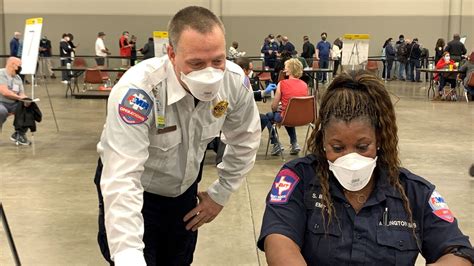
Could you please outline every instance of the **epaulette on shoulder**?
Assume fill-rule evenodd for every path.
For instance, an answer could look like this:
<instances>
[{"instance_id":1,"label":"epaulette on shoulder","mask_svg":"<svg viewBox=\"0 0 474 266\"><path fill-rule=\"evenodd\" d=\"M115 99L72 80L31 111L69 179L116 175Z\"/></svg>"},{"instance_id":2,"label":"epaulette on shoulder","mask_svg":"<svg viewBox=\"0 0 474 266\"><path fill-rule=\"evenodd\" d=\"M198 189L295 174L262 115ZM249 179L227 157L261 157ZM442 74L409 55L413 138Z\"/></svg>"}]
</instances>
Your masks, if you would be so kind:
<instances>
[{"instance_id":1,"label":"epaulette on shoulder","mask_svg":"<svg viewBox=\"0 0 474 266\"><path fill-rule=\"evenodd\" d=\"M435 186L434 185L422 177L419 176L415 174L404 168L401 168L400 171L400 177L423 185L431 189Z\"/></svg>"}]
</instances>

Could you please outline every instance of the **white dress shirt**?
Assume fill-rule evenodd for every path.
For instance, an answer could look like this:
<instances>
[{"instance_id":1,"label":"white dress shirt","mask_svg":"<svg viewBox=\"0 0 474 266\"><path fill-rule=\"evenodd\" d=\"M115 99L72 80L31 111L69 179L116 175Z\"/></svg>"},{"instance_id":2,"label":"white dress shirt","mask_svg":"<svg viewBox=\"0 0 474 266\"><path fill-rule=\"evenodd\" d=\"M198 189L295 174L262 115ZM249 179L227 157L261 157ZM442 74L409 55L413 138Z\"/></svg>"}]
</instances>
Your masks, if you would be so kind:
<instances>
[{"instance_id":1,"label":"white dress shirt","mask_svg":"<svg viewBox=\"0 0 474 266\"><path fill-rule=\"evenodd\" d=\"M194 98L180 84L170 61L166 55L164 57L148 59L129 69L112 90L108 102L108 113L102 136L97 148L104 166L101 179L101 188L104 200L106 230L111 256L117 266L124 265L133 261L135 266L143 262L143 240L144 226L141 211L143 204L143 191L169 197L176 197L185 192L196 180L207 144L222 132L222 141L227 144L222 161L217 167L219 177L207 190L211 198L220 205L225 205L231 194L239 188L245 176L253 167L260 142L261 131L258 110L253 98L252 90L244 84L245 75L239 66L227 60L224 77L216 100L209 102L199 102L195 107ZM167 127L177 126L175 130L165 133L158 134L153 109L155 99L153 89L158 83L166 87L165 121ZM212 110L217 101L225 101L229 103L226 112L220 117L214 117ZM123 106L130 107L131 116L126 116L120 111Z\"/></svg>"}]
</instances>

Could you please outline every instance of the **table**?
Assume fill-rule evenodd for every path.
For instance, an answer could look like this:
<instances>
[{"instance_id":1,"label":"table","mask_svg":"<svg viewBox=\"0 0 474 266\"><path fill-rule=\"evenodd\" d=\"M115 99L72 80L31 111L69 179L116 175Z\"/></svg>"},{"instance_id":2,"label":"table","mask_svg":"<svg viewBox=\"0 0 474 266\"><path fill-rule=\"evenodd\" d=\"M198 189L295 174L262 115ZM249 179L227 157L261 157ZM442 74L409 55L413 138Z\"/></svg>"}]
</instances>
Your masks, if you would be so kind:
<instances>
[{"instance_id":1,"label":"table","mask_svg":"<svg viewBox=\"0 0 474 266\"><path fill-rule=\"evenodd\" d=\"M78 79L85 71L89 69L94 70L100 70L106 72L113 72L122 73L126 72L129 68L116 68L94 67L75 67L68 68L64 66L53 68L51 69L54 71L69 71L71 72L69 76L70 77L74 80L74 83L69 82L67 83L66 94L66 98L68 94L68 90L69 92L70 90L71 96L75 96L79 93L80 89L79 88ZM73 93L76 89L77 93ZM83 97L83 93L81 93L82 97Z\"/></svg>"},{"instance_id":2,"label":"table","mask_svg":"<svg viewBox=\"0 0 474 266\"><path fill-rule=\"evenodd\" d=\"M420 68L419 71L422 72L429 73L430 75L430 83L429 87L427 91L427 96L429 100L430 96L430 91L432 91L434 97L436 92L435 89L435 83L433 75L434 73L443 74L459 73L461 72L457 69L450 70L448 69L434 69L424 68Z\"/></svg>"}]
</instances>

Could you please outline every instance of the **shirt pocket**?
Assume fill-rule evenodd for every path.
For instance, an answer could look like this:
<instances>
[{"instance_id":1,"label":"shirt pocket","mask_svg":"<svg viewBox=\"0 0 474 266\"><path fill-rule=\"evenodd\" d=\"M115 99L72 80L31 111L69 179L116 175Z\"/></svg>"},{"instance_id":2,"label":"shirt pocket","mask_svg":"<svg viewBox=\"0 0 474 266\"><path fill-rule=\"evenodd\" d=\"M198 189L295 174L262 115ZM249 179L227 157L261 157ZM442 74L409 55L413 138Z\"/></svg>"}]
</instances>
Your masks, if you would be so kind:
<instances>
[{"instance_id":1,"label":"shirt pocket","mask_svg":"<svg viewBox=\"0 0 474 266\"><path fill-rule=\"evenodd\" d=\"M396 265L414 265L419 252L413 233L412 229L400 228L395 228L391 226L378 225L376 231L376 240L378 245L383 249L380 253L380 259L390 264L394 263Z\"/></svg>"},{"instance_id":2,"label":"shirt pocket","mask_svg":"<svg viewBox=\"0 0 474 266\"><path fill-rule=\"evenodd\" d=\"M337 220L333 217L330 224L326 227L327 221L322 219L321 209L317 208L308 213L309 218L307 222L307 228L302 253L309 266L315 263L319 265L333 265L335 254L335 250L341 241L341 231L337 224Z\"/></svg>"},{"instance_id":3,"label":"shirt pocket","mask_svg":"<svg viewBox=\"0 0 474 266\"><path fill-rule=\"evenodd\" d=\"M159 149L166 152L172 149L178 145L182 142L182 137L181 130L180 128L176 128L176 130L169 132L161 134L153 134L150 138L150 146L154 148L158 148Z\"/></svg>"}]
</instances>

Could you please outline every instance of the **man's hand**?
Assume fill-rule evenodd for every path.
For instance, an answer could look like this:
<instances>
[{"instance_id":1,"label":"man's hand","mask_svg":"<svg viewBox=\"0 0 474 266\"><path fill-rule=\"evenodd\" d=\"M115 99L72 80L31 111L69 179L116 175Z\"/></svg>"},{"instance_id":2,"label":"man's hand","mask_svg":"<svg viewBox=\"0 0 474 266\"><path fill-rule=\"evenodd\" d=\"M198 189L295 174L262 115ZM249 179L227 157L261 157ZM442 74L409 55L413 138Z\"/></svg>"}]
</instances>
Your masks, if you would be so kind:
<instances>
[{"instance_id":1,"label":"man's hand","mask_svg":"<svg viewBox=\"0 0 474 266\"><path fill-rule=\"evenodd\" d=\"M185 229L195 231L201 226L205 223L209 223L219 214L223 207L210 198L207 192L199 192L198 195L199 202L197 206L187 214L183 219L184 222L188 222Z\"/></svg>"}]
</instances>

